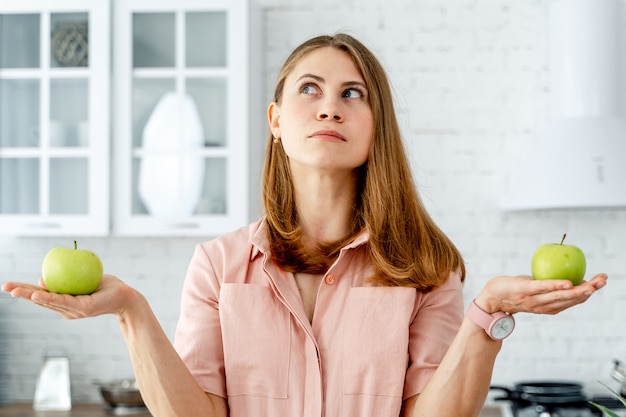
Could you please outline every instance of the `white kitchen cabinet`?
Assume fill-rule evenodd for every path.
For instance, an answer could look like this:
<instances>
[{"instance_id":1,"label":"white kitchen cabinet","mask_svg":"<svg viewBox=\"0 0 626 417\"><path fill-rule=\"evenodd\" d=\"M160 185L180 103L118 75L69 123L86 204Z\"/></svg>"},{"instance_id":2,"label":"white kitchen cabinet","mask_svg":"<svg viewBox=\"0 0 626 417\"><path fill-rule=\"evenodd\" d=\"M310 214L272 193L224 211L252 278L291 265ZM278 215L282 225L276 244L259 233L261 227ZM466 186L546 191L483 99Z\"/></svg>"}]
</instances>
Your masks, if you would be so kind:
<instances>
[{"instance_id":1,"label":"white kitchen cabinet","mask_svg":"<svg viewBox=\"0 0 626 417\"><path fill-rule=\"evenodd\" d=\"M21 0L1 2L0 7L0 235L103 235L109 232L109 195L110 21L110 2L102 0L56 0L50 1Z\"/></svg>"},{"instance_id":2,"label":"white kitchen cabinet","mask_svg":"<svg viewBox=\"0 0 626 417\"><path fill-rule=\"evenodd\" d=\"M98 235L159 236L214 235L246 224L252 216L257 217L258 186L265 135L262 74L260 15L252 0L216 1L210 0L24 0L0 4L0 235Z\"/></svg>"},{"instance_id":3,"label":"white kitchen cabinet","mask_svg":"<svg viewBox=\"0 0 626 417\"><path fill-rule=\"evenodd\" d=\"M262 68L260 64L260 20L253 2L228 0L119 0L114 2L113 61L114 75L113 104L114 145L113 168L114 180L113 195L114 201L113 234L132 236L168 236L215 235L244 225L257 213L251 202L255 200L266 129L261 121L265 112L259 93L262 89Z\"/></svg>"}]
</instances>

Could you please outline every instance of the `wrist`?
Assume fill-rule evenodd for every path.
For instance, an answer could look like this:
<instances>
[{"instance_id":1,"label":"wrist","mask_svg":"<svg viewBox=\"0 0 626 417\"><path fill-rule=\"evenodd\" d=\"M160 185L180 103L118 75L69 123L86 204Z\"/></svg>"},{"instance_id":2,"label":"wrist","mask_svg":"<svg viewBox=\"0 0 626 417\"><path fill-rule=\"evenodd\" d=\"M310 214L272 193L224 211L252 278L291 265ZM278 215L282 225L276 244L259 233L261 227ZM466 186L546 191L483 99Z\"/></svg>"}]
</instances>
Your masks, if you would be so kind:
<instances>
[{"instance_id":1,"label":"wrist","mask_svg":"<svg viewBox=\"0 0 626 417\"><path fill-rule=\"evenodd\" d=\"M473 301L480 309L487 313L492 314L501 310L498 307L498 303L491 300L488 296L484 296L481 292Z\"/></svg>"},{"instance_id":2,"label":"wrist","mask_svg":"<svg viewBox=\"0 0 626 417\"><path fill-rule=\"evenodd\" d=\"M478 307L479 307L484 311L490 314L495 313L499 311L504 311L500 302L500 298L491 296L494 292L492 286L493 288L493 280L489 280L486 284L483 289L476 297L474 301Z\"/></svg>"},{"instance_id":3,"label":"wrist","mask_svg":"<svg viewBox=\"0 0 626 417\"><path fill-rule=\"evenodd\" d=\"M509 336L512 332L515 326L515 319L509 314L504 312L498 311L491 313L484 309L474 300L470 305L467 310L466 316L473 322L484 330L491 339L496 340L501 340Z\"/></svg>"},{"instance_id":4,"label":"wrist","mask_svg":"<svg viewBox=\"0 0 626 417\"><path fill-rule=\"evenodd\" d=\"M131 321L132 317L139 316L147 307L149 310L149 305L146 298L141 293L129 286L124 286L118 293L119 299L123 301L115 313L119 321L123 323Z\"/></svg>"}]
</instances>

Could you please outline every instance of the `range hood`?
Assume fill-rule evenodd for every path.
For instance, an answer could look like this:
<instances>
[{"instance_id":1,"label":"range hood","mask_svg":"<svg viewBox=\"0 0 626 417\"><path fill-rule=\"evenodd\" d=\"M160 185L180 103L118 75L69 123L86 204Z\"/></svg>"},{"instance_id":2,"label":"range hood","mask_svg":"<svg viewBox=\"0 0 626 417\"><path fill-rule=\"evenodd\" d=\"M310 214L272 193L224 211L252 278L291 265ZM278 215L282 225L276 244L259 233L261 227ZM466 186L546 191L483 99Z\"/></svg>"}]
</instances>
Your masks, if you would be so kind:
<instances>
[{"instance_id":1,"label":"range hood","mask_svg":"<svg viewBox=\"0 0 626 417\"><path fill-rule=\"evenodd\" d=\"M538 147L528 151L528 156L517 163L510 175L509 191L503 203L504 208L510 210L535 210L591 208L626 208L626 121L622 112L623 86L620 79L620 53L621 42L620 5L618 0L553 0L550 6L550 123L544 130Z\"/></svg>"}]
</instances>

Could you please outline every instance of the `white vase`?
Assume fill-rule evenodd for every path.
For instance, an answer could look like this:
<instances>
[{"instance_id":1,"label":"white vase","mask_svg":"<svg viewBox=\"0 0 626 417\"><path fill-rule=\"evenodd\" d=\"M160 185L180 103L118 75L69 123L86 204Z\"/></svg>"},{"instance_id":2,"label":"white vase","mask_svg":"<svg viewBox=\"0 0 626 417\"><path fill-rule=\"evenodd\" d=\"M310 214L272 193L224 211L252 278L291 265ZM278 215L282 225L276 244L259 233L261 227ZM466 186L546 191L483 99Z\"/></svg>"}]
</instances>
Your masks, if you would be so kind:
<instances>
[{"instance_id":1,"label":"white vase","mask_svg":"<svg viewBox=\"0 0 626 417\"><path fill-rule=\"evenodd\" d=\"M202 148L204 144L204 134L200 118L195 103L191 97L178 95L173 93L167 93L159 100L144 129L142 139L142 145L145 155L141 160L139 174L138 193L150 214L159 217L187 216L193 214L202 193L205 165L205 158L194 151Z\"/></svg>"}]
</instances>

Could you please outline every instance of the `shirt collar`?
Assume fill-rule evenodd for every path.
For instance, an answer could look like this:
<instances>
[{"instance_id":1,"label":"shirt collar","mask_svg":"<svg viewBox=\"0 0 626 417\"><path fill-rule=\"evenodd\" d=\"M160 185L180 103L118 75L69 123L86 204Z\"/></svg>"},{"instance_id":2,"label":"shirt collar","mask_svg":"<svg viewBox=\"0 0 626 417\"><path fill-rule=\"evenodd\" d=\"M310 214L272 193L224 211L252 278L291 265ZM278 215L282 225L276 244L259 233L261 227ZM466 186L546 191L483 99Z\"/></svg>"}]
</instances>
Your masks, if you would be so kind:
<instances>
[{"instance_id":1,"label":"shirt collar","mask_svg":"<svg viewBox=\"0 0 626 417\"><path fill-rule=\"evenodd\" d=\"M264 217L252 225L251 232L250 241L253 247L251 253L250 261L253 260L262 253L269 253L269 240L267 236L267 225L266 218ZM359 234L356 238L341 249L341 251L353 249L365 244L369 242L369 231L366 229Z\"/></svg>"}]
</instances>

